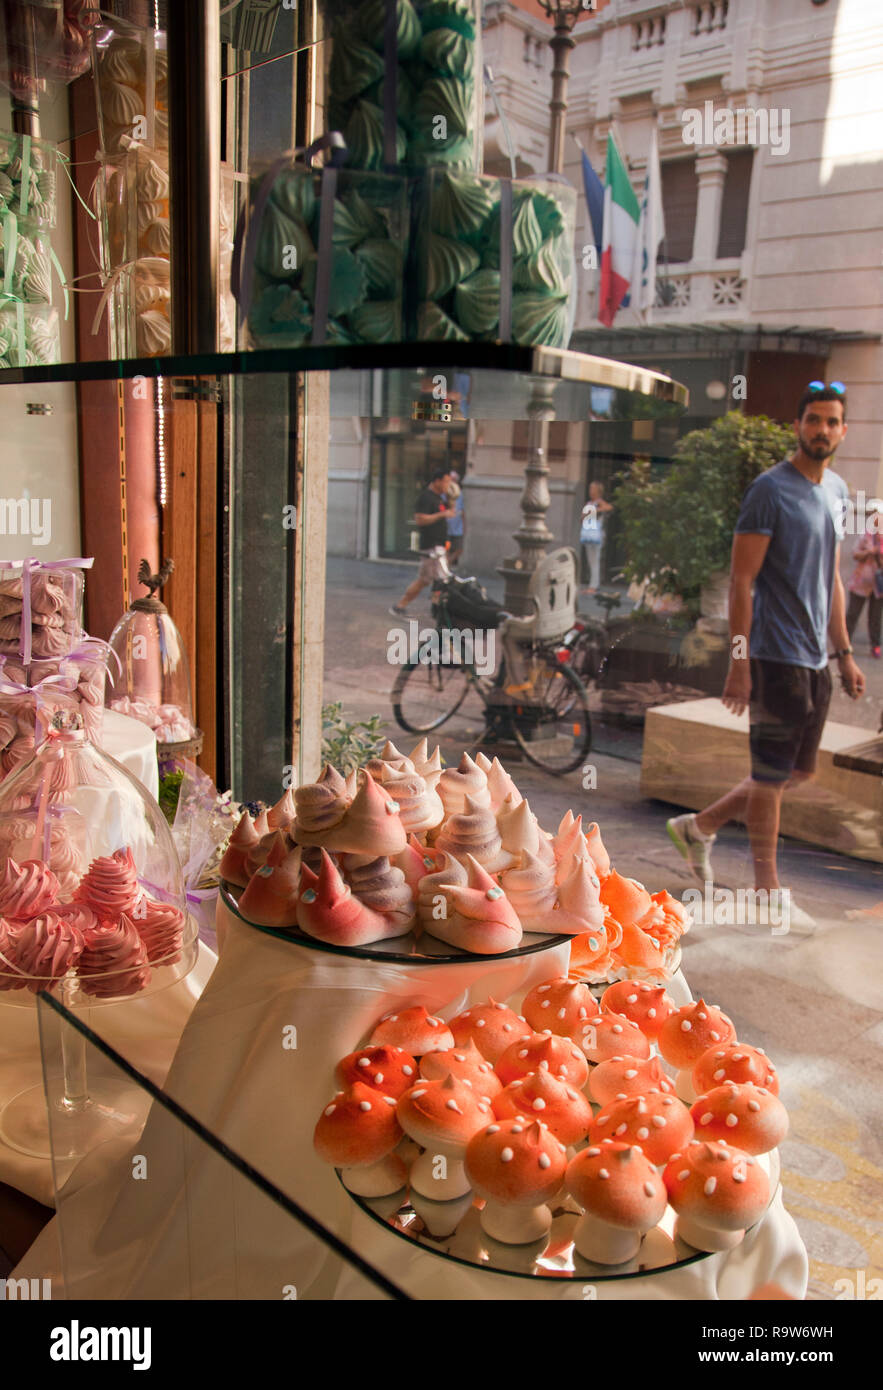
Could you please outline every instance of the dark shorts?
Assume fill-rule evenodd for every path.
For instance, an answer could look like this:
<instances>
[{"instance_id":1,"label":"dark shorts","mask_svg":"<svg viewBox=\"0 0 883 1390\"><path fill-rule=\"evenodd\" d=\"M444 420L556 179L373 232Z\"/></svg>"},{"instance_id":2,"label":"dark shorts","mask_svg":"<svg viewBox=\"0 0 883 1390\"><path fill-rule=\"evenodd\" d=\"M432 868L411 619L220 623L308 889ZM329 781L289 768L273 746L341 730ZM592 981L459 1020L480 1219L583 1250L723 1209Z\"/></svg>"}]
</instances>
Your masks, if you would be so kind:
<instances>
[{"instance_id":1,"label":"dark shorts","mask_svg":"<svg viewBox=\"0 0 883 1390\"><path fill-rule=\"evenodd\" d=\"M762 659L751 658L750 740L752 779L773 784L786 781L792 772L811 773L815 770L816 757L831 697L832 683L828 667L819 670Z\"/></svg>"}]
</instances>

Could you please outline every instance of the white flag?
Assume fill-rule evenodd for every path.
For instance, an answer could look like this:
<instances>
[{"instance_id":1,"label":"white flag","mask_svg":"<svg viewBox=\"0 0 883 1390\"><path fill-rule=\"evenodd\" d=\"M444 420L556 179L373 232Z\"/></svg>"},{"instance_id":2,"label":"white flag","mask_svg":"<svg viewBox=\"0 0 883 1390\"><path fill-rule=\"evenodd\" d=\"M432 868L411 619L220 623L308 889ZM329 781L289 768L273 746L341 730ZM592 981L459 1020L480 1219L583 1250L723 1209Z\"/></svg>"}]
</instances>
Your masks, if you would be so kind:
<instances>
[{"instance_id":1,"label":"white flag","mask_svg":"<svg viewBox=\"0 0 883 1390\"><path fill-rule=\"evenodd\" d=\"M631 305L640 316L653 308L656 295L656 276L658 249L665 236L665 229L663 209L661 171L659 158L657 127L653 126L645 179L640 201L640 217L631 284Z\"/></svg>"}]
</instances>

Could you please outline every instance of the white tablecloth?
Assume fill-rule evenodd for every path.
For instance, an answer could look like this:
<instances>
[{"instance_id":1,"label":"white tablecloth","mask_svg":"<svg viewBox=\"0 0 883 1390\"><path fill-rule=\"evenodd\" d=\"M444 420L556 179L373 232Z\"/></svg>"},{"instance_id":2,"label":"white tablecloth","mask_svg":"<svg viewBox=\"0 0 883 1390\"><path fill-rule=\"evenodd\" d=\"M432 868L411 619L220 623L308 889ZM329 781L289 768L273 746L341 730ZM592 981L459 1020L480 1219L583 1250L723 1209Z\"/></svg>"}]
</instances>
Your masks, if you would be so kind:
<instances>
[{"instance_id":1,"label":"white tablecloth","mask_svg":"<svg viewBox=\"0 0 883 1390\"><path fill-rule=\"evenodd\" d=\"M313 1124L333 1091L333 1063L358 1045L384 1011L418 1003L449 1018L476 999L521 997L535 983L567 970L568 944L513 961L424 966L356 961L272 938L243 925L218 904L220 960L186 1026L165 1089L236 1152L406 1291L419 1298L584 1298L581 1282L526 1280L466 1269L412 1247L378 1226L352 1203L330 1168L317 1160L312 1147ZM76 1172L61 1217L66 1249L75 1254L65 1290L70 1298L282 1298L294 1286L298 1297L377 1297L372 1287L169 1116L155 1106L136 1149L146 1160L149 1183L133 1183L131 1154L123 1157L116 1178L91 1180L85 1167ZM808 1261L795 1226L777 1198L763 1222L736 1251L663 1274L612 1285L597 1283L597 1298L744 1298L756 1285L773 1279L798 1298L805 1292ZM19 1277L45 1274L55 1246L53 1231L46 1232L16 1272ZM673 988L681 999L690 995L681 976Z\"/></svg>"}]
</instances>

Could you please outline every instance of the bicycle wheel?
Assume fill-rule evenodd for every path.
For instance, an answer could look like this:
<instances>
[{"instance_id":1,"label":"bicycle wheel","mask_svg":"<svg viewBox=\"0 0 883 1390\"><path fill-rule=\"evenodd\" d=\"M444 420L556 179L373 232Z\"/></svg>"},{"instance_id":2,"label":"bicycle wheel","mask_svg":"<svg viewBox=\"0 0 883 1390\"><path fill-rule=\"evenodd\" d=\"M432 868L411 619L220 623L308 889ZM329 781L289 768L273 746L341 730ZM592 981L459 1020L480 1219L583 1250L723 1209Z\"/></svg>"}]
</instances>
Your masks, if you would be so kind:
<instances>
[{"instance_id":1,"label":"bicycle wheel","mask_svg":"<svg viewBox=\"0 0 883 1390\"><path fill-rule=\"evenodd\" d=\"M427 733L441 726L458 711L470 688L469 668L456 664L432 664L410 663L401 669L392 689L393 714L398 724L405 730L416 733Z\"/></svg>"},{"instance_id":2,"label":"bicycle wheel","mask_svg":"<svg viewBox=\"0 0 883 1390\"><path fill-rule=\"evenodd\" d=\"M581 681L567 665L562 665L553 657L536 652L531 659L529 679L523 703L514 703L511 712L511 725L515 740L527 758L536 765L555 775L561 775L579 767L591 749L591 725L587 693Z\"/></svg>"}]
</instances>

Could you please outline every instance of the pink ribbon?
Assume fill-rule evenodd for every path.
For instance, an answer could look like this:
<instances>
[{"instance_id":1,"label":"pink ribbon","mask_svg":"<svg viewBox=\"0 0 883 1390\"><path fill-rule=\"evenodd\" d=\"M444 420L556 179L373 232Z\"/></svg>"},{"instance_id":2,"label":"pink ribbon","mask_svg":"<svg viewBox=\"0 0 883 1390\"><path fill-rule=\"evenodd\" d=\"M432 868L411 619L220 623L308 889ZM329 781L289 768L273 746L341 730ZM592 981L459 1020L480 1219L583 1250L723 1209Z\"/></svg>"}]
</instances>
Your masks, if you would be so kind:
<instances>
[{"instance_id":1,"label":"pink ribbon","mask_svg":"<svg viewBox=\"0 0 883 1390\"><path fill-rule=\"evenodd\" d=\"M53 571L74 568L90 569L94 563L94 557L79 557L50 562L31 557L20 561L0 562L0 570L20 567L22 571L22 616L20 646L19 650L23 665L27 666L31 664L32 656L32 618L31 595L31 574L40 571Z\"/></svg>"}]
</instances>

